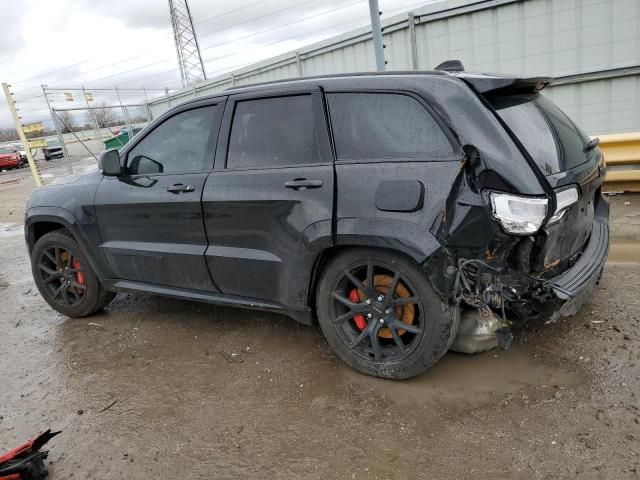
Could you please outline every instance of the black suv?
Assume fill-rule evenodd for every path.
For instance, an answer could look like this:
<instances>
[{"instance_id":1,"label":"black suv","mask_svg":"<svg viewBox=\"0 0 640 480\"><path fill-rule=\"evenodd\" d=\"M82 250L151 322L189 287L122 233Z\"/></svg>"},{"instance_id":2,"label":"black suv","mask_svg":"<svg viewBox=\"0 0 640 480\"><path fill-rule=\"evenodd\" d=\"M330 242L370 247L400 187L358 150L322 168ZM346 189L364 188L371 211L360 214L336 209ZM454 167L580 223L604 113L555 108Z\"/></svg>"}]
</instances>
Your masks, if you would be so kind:
<instances>
[{"instance_id":1,"label":"black suv","mask_svg":"<svg viewBox=\"0 0 640 480\"><path fill-rule=\"evenodd\" d=\"M599 278L608 252L608 206L601 193L605 164L597 142L585 136L567 116L539 92L551 80L464 73L454 61L436 71L326 76L242 87L185 102L157 118L120 151L103 152L99 170L71 184L35 189L29 200L25 230L35 281L42 296L55 310L71 317L87 316L106 306L118 291L141 291L180 298L282 312L307 325L317 321L330 345L345 362L361 372L382 377L407 378L427 370L460 338L482 338L484 347L461 342L459 351L478 351L509 340L510 328L533 318L573 314Z\"/></svg>"}]
</instances>

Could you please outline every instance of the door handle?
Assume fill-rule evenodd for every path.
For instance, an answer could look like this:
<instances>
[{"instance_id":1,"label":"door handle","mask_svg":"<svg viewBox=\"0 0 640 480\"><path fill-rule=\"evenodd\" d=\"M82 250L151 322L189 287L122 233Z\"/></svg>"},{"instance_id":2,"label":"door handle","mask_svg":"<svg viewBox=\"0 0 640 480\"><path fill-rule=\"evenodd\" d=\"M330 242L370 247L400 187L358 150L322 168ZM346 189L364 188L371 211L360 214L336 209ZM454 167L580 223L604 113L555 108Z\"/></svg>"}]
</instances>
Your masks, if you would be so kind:
<instances>
[{"instance_id":1,"label":"door handle","mask_svg":"<svg viewBox=\"0 0 640 480\"><path fill-rule=\"evenodd\" d=\"M191 192L195 191L195 187L193 185L175 184L166 189L168 192L175 193Z\"/></svg>"},{"instance_id":2,"label":"door handle","mask_svg":"<svg viewBox=\"0 0 640 480\"><path fill-rule=\"evenodd\" d=\"M299 191L299 190L303 190L317 188L321 188L323 184L322 180L310 180L303 178L297 178L292 181L285 182L285 188L287 188Z\"/></svg>"}]
</instances>

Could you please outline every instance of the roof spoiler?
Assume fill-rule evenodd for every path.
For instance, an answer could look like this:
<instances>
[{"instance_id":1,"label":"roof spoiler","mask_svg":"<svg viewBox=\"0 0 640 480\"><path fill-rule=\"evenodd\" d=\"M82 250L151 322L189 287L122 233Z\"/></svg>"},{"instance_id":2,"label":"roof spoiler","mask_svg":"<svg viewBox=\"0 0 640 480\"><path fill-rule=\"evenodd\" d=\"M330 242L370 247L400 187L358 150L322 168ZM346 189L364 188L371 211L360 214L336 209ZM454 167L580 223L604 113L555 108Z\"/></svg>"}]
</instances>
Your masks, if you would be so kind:
<instances>
[{"instance_id":1,"label":"roof spoiler","mask_svg":"<svg viewBox=\"0 0 640 480\"><path fill-rule=\"evenodd\" d=\"M485 95L501 95L519 93L530 93L540 91L552 82L552 77L529 77L525 78L506 75L474 73L466 72L462 63L460 60L448 60L438 65L434 70L444 71L463 80L479 93Z\"/></svg>"},{"instance_id":2,"label":"roof spoiler","mask_svg":"<svg viewBox=\"0 0 640 480\"><path fill-rule=\"evenodd\" d=\"M477 74L464 74L462 75L456 75L468 84L479 93L485 95L504 95L522 93L533 93L541 90L551 83L553 79L550 77L526 77L528 78Z\"/></svg>"}]
</instances>

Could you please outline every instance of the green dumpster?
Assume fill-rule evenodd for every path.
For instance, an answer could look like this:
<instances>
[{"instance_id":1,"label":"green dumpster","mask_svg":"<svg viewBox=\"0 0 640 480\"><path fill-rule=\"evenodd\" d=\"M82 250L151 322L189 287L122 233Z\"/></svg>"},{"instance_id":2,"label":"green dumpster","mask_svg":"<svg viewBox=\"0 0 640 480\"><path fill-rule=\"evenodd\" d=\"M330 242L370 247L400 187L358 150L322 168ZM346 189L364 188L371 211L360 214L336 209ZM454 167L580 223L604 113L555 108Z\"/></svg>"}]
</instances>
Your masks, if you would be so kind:
<instances>
[{"instance_id":1,"label":"green dumpster","mask_svg":"<svg viewBox=\"0 0 640 480\"><path fill-rule=\"evenodd\" d=\"M128 133L123 133L103 141L105 146L106 150L119 149L125 145L129 141L129 137Z\"/></svg>"},{"instance_id":2,"label":"green dumpster","mask_svg":"<svg viewBox=\"0 0 640 480\"><path fill-rule=\"evenodd\" d=\"M122 128L118 133L118 134L106 140L103 140L106 150L119 149L126 145L130 139L129 134L128 128ZM136 127L138 126L132 128L134 136L135 135L142 130L142 127Z\"/></svg>"}]
</instances>

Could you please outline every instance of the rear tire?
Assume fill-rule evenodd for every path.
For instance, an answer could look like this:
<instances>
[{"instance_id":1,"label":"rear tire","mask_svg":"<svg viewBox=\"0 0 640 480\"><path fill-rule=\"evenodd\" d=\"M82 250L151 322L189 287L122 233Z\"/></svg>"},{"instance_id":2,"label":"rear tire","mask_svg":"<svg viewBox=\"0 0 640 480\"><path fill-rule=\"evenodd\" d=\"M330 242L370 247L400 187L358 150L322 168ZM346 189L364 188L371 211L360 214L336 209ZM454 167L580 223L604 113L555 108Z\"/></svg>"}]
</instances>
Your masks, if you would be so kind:
<instances>
[{"instance_id":1,"label":"rear tire","mask_svg":"<svg viewBox=\"0 0 640 480\"><path fill-rule=\"evenodd\" d=\"M460 320L459 307L442 300L433 288L417 264L404 255L379 249L359 248L346 251L331 260L325 269L318 286L316 300L319 323L325 337L336 354L351 367L365 374L390 379L406 379L425 372L446 353L456 336Z\"/></svg>"},{"instance_id":2,"label":"rear tire","mask_svg":"<svg viewBox=\"0 0 640 480\"><path fill-rule=\"evenodd\" d=\"M115 293L107 291L100 282L79 245L67 230L57 230L44 235L36 242L31 255L32 271L35 283L41 295L52 308L63 315L73 318L85 317L93 314L105 307L114 299Z\"/></svg>"}]
</instances>

